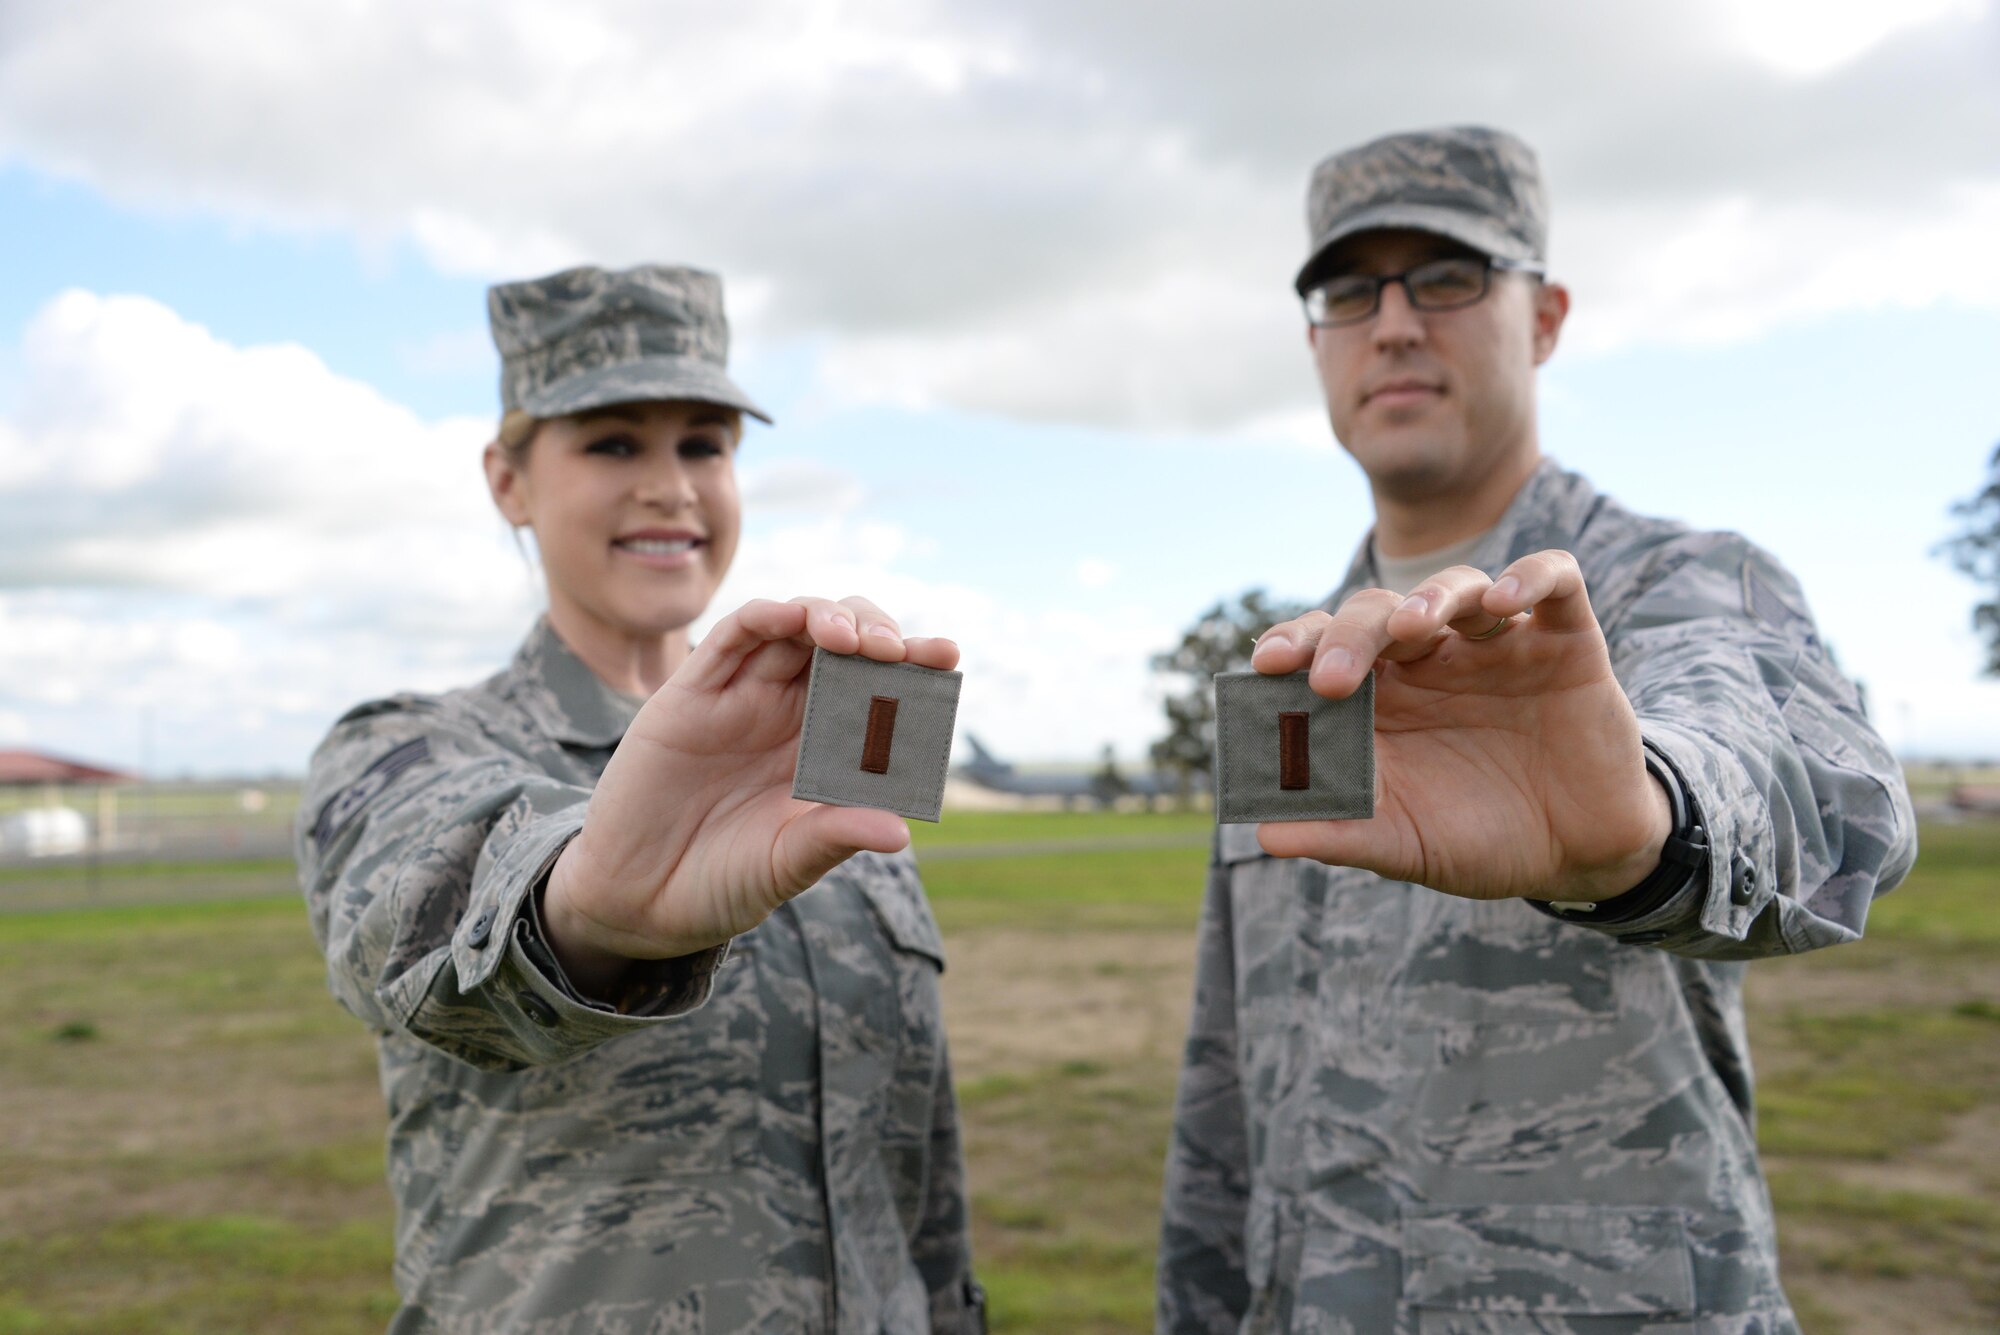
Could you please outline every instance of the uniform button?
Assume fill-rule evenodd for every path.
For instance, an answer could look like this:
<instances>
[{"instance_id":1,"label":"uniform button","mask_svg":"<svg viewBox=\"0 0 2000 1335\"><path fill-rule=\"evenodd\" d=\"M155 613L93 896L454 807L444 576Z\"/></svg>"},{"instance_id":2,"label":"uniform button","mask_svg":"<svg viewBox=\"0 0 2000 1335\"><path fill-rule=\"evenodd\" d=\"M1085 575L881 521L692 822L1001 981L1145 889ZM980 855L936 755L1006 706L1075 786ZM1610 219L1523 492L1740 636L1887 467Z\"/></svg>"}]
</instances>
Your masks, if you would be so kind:
<instances>
[{"instance_id":1,"label":"uniform button","mask_svg":"<svg viewBox=\"0 0 2000 1335\"><path fill-rule=\"evenodd\" d=\"M1757 867L1746 854L1739 851L1732 858L1732 873L1731 902L1740 907L1749 905L1754 898L1757 884Z\"/></svg>"},{"instance_id":2,"label":"uniform button","mask_svg":"<svg viewBox=\"0 0 2000 1335\"><path fill-rule=\"evenodd\" d=\"M476 950L484 947L488 942L494 918L493 910L487 909L480 912L471 924L467 934L467 943L469 947Z\"/></svg>"},{"instance_id":3,"label":"uniform button","mask_svg":"<svg viewBox=\"0 0 2000 1335\"><path fill-rule=\"evenodd\" d=\"M559 1017L553 1006L536 993L524 991L517 997L522 1010L536 1023L544 1027L553 1027L558 1023Z\"/></svg>"}]
</instances>

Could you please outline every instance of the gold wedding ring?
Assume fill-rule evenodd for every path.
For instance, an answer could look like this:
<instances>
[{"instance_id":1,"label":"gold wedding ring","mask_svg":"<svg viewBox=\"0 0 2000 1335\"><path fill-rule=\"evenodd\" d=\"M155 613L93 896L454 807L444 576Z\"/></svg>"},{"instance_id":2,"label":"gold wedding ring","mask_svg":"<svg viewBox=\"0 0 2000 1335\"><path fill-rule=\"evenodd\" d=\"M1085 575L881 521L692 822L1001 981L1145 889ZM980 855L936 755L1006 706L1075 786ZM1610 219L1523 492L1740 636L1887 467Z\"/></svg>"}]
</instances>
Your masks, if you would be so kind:
<instances>
[{"instance_id":1,"label":"gold wedding ring","mask_svg":"<svg viewBox=\"0 0 2000 1335\"><path fill-rule=\"evenodd\" d=\"M1473 640L1484 640L1489 639L1499 634L1513 624L1514 618L1510 616L1498 618L1493 626L1477 634L1464 637Z\"/></svg>"}]
</instances>

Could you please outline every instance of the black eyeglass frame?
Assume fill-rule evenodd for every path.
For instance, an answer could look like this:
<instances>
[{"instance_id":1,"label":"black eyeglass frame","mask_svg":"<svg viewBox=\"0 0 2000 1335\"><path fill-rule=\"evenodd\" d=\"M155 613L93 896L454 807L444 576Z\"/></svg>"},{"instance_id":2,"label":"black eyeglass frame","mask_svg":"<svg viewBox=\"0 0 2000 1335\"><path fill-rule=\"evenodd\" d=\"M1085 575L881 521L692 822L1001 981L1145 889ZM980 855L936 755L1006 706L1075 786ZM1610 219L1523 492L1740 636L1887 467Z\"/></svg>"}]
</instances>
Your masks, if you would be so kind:
<instances>
[{"instance_id":1,"label":"black eyeglass frame","mask_svg":"<svg viewBox=\"0 0 2000 1335\"><path fill-rule=\"evenodd\" d=\"M1320 328L1339 328L1364 322L1379 314L1382 290L1390 283L1400 284L1411 307L1416 310L1430 312L1461 309L1477 304L1490 292L1492 272L1524 273L1539 278L1546 275L1545 266L1529 261L1518 261L1496 256L1445 256L1429 260L1398 273L1383 275L1337 275L1315 286L1302 297L1302 303L1309 325ZM1477 293L1463 300L1441 304L1426 304L1418 299L1408 280L1410 275L1440 263L1462 263L1468 261L1481 263L1481 284ZM1337 320L1314 317L1314 301L1335 278L1346 280L1364 278L1373 283L1372 298L1366 312Z\"/></svg>"}]
</instances>

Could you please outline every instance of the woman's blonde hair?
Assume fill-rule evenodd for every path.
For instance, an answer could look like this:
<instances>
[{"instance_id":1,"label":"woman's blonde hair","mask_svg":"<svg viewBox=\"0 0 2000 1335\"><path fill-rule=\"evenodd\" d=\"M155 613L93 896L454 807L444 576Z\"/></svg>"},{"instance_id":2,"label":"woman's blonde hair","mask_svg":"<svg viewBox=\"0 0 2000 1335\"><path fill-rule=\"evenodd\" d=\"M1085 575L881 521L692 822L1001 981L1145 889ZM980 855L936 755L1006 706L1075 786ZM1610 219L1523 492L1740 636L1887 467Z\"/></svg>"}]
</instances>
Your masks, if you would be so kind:
<instances>
[{"instance_id":1,"label":"woman's blonde hair","mask_svg":"<svg viewBox=\"0 0 2000 1335\"><path fill-rule=\"evenodd\" d=\"M519 468L542 421L520 409L512 409L503 413L496 435L496 441L511 464Z\"/></svg>"}]
</instances>

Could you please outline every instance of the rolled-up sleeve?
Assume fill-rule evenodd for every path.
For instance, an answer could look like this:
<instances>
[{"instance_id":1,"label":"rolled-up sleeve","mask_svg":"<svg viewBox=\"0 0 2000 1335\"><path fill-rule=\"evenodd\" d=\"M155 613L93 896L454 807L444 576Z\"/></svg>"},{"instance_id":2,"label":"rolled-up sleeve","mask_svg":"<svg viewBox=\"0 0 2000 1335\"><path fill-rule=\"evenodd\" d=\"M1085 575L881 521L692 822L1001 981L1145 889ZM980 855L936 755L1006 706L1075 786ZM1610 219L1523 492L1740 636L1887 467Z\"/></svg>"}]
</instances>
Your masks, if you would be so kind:
<instances>
[{"instance_id":1,"label":"rolled-up sleeve","mask_svg":"<svg viewBox=\"0 0 2000 1335\"><path fill-rule=\"evenodd\" d=\"M502 1070L563 1061L623 1033L659 1023L705 1002L721 949L657 966L648 996L623 1011L584 998L570 985L537 935L533 898L562 852L582 828L590 790L552 778L426 697L403 697L358 708L339 722L314 756L300 810L294 845L313 929L327 958L331 990L345 1007L379 1030L406 1033L472 1066Z\"/></svg>"},{"instance_id":2,"label":"rolled-up sleeve","mask_svg":"<svg viewBox=\"0 0 2000 1335\"><path fill-rule=\"evenodd\" d=\"M1710 849L1705 869L1683 891L1642 918L1597 928L1623 939L1694 957L1729 959L1798 953L1860 937L1871 901L1900 882L1915 859L1915 822L1900 766L1866 718L1859 694L1821 642L1797 583L1773 558L1734 534L1701 534L1682 539L1655 560L1653 578L1607 630L1614 667L1638 715L1644 739L1676 773L1704 829Z\"/></svg>"}]
</instances>

